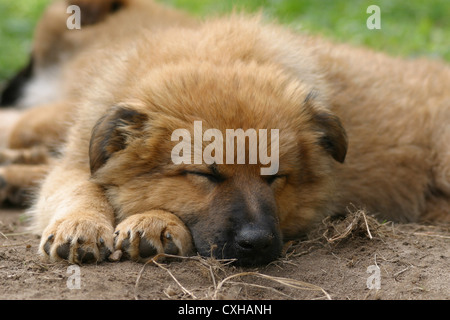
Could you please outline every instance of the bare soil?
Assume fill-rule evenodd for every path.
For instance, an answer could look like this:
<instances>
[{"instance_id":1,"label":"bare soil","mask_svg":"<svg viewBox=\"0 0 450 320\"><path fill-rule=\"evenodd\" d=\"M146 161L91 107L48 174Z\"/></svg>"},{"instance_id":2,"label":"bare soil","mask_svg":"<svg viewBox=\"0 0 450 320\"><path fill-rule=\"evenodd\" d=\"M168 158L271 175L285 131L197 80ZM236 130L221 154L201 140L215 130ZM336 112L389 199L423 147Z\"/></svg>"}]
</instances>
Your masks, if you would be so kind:
<instances>
[{"instance_id":1,"label":"bare soil","mask_svg":"<svg viewBox=\"0 0 450 320\"><path fill-rule=\"evenodd\" d=\"M225 261L196 257L179 259L163 257L154 262L143 264L127 261L82 265L79 269L80 289L73 288L77 283L73 281L75 273L66 262L50 263L42 260L37 253L39 238L27 232L23 211L16 209L1 209L0 214L0 299L21 300L47 299L88 300L95 299L116 300L148 299L153 300L188 299L192 300L217 299L250 300L322 299L345 300L381 299L450 300L450 225L432 225L380 223L360 211L352 213L344 220L325 220L303 241L286 244L282 258L266 266L255 268L238 268ZM380 281L378 290L375 281L378 274Z\"/></svg>"}]
</instances>

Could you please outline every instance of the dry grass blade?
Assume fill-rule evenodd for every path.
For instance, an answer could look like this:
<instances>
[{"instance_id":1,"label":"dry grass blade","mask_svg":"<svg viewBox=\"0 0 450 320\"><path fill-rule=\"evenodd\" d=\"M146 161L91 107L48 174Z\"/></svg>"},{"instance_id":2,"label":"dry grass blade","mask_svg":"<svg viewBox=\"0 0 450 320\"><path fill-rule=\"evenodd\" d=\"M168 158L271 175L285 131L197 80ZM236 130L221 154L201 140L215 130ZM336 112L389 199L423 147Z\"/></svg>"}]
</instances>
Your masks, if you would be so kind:
<instances>
[{"instance_id":1,"label":"dry grass blade","mask_svg":"<svg viewBox=\"0 0 450 320\"><path fill-rule=\"evenodd\" d=\"M218 293L222 288L224 284L237 277L248 276L254 276L270 280L295 289L302 290L319 291L323 293L328 300L332 300L331 299L330 295L322 288L318 286L312 284L297 280L288 278L276 277L258 273L256 272L243 272L241 273L233 274L220 281L214 293L214 299L217 299Z\"/></svg>"},{"instance_id":2,"label":"dry grass blade","mask_svg":"<svg viewBox=\"0 0 450 320\"><path fill-rule=\"evenodd\" d=\"M361 213L363 217L366 227L367 232L370 239L374 239L373 238L371 234L367 220L366 213L365 215L364 211L361 211Z\"/></svg>"},{"instance_id":3,"label":"dry grass blade","mask_svg":"<svg viewBox=\"0 0 450 320\"><path fill-rule=\"evenodd\" d=\"M259 285L252 283L247 283L230 281L228 283L232 285L243 285L247 286L252 287L263 289L271 291L277 294L289 299L293 299L292 297L275 288Z\"/></svg>"},{"instance_id":4,"label":"dry grass blade","mask_svg":"<svg viewBox=\"0 0 450 320\"><path fill-rule=\"evenodd\" d=\"M325 235L328 233L328 229L324 234L324 236L329 243L331 243L345 238L350 234L353 229L356 222L357 222L357 218L355 218L346 228L343 232L339 232L334 236L329 238Z\"/></svg>"},{"instance_id":5,"label":"dry grass blade","mask_svg":"<svg viewBox=\"0 0 450 320\"><path fill-rule=\"evenodd\" d=\"M163 270L165 270L181 289L183 293L189 295L194 299L198 299L195 295L185 288L176 278L169 269L168 269L161 264L156 261L162 258L166 258L184 260L189 260L198 262L202 265L208 269L214 289L217 290L217 285L214 273L212 268L218 268L229 264L235 261L235 259L213 259L210 261L203 257L199 256L195 256L187 257L162 253L155 256L150 260L145 263L141 269L136 280L134 292L134 296L137 301L139 296L137 294L139 283L145 268L147 264L151 264L152 263Z\"/></svg>"},{"instance_id":6,"label":"dry grass blade","mask_svg":"<svg viewBox=\"0 0 450 320\"><path fill-rule=\"evenodd\" d=\"M181 289L183 292L184 293L190 296L194 299L197 299L197 297L183 286L181 284L171 272L171 271L160 264L154 260L151 260L152 262L160 268L166 271L176 283Z\"/></svg>"},{"instance_id":7,"label":"dry grass blade","mask_svg":"<svg viewBox=\"0 0 450 320\"><path fill-rule=\"evenodd\" d=\"M156 261L158 259L162 257L164 257L185 258L183 257L164 254L158 254L150 260L145 263L143 267L142 267L136 280L134 294L135 300L138 300L137 290L138 288L139 282L141 278L145 268L147 264L152 263L154 264L163 270L165 270L181 289L184 293L190 296L194 299L197 299L197 297L183 286L176 278L169 269L168 269L161 264Z\"/></svg>"},{"instance_id":8,"label":"dry grass blade","mask_svg":"<svg viewBox=\"0 0 450 320\"><path fill-rule=\"evenodd\" d=\"M330 221L329 217L325 218L323 222L326 228L322 236L330 243L336 242L346 238L350 235L357 231L364 231L370 239L374 239L371 232L371 227L375 228L379 227L379 223L373 218L367 216L364 210L359 210L352 212L349 210L347 217L343 220L336 223ZM329 236L330 232L333 234Z\"/></svg>"},{"instance_id":9,"label":"dry grass blade","mask_svg":"<svg viewBox=\"0 0 450 320\"><path fill-rule=\"evenodd\" d=\"M430 232L416 232L412 234L416 235L421 236L436 237L439 238L450 239L450 236L443 235L437 234Z\"/></svg>"},{"instance_id":10,"label":"dry grass blade","mask_svg":"<svg viewBox=\"0 0 450 320\"><path fill-rule=\"evenodd\" d=\"M17 233L11 233L1 234L6 237L15 236L30 235L33 233L31 232L21 232Z\"/></svg>"},{"instance_id":11,"label":"dry grass blade","mask_svg":"<svg viewBox=\"0 0 450 320\"><path fill-rule=\"evenodd\" d=\"M28 240L20 243L10 244L0 245L0 248L13 247L21 246L30 244L31 242L31 240Z\"/></svg>"}]
</instances>

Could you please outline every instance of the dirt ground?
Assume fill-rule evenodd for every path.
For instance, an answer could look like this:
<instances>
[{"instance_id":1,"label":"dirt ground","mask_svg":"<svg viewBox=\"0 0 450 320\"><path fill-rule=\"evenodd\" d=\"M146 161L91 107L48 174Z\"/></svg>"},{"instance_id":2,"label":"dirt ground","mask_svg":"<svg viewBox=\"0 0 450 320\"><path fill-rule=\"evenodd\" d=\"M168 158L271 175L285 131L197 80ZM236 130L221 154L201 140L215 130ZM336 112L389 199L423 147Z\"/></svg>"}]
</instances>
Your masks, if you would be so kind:
<instances>
[{"instance_id":1,"label":"dirt ground","mask_svg":"<svg viewBox=\"0 0 450 320\"><path fill-rule=\"evenodd\" d=\"M282 258L266 266L255 268L237 268L224 261L195 257L143 264L128 261L103 263L71 267L65 262L53 264L44 261L37 255L38 237L27 233L23 211L15 209L0 209L0 299L22 300L45 299L113 299L118 300L149 299L153 300L184 299L198 300L207 299L259 300L314 299L352 300L373 299L408 299L417 300L450 299L450 225L435 226L412 224L400 225L389 223L381 224L362 212L354 212L344 220L325 219L311 234L308 239L286 245Z\"/></svg>"}]
</instances>

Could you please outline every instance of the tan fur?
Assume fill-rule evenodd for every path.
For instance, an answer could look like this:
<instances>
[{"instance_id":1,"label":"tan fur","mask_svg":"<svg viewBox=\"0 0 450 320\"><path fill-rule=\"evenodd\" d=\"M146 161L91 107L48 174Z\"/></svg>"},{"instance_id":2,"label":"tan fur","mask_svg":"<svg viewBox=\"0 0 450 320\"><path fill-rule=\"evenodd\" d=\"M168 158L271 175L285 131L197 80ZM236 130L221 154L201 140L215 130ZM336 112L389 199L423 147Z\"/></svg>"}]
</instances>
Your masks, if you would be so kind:
<instances>
[{"instance_id":1,"label":"tan fur","mask_svg":"<svg viewBox=\"0 0 450 320\"><path fill-rule=\"evenodd\" d=\"M62 154L42 185L39 197L32 209L35 231L42 235L40 252L54 259L66 258L73 262L81 262L86 252L94 254L96 260L104 259L101 248L126 250L133 259L140 260L138 235L147 234L157 252L165 252L164 236L167 224L173 228L170 239L182 255L191 251L193 241L199 247L197 236L212 240L218 231L230 228L230 213L244 207L251 221L260 221L265 211L275 208L274 227L286 239L296 237L324 215L344 212L352 203L384 218L399 221L416 221L430 218L450 220L450 94L450 69L446 64L424 60L407 61L367 50L329 42L322 39L295 34L275 25L262 23L260 19L237 16L209 21L199 24L171 11L162 11L152 3L146 10L123 10L113 19L107 18L80 37L80 43L105 36L106 40L85 48L74 58L64 64L64 91L66 99L60 102L72 122ZM202 120L203 129L280 129L280 177L269 184L259 173L260 163L253 165L218 165L217 169L224 179L219 184L204 177L211 169L204 165L174 165L169 156L176 143L170 140L171 133L178 128L192 129L195 120ZM147 15L154 17L151 23L122 23L117 28L117 21L138 21ZM70 254L58 254L58 248L70 246ZM113 228L119 231L115 249L113 241ZM12 139L19 137L20 126ZM124 239L128 239L127 248L123 248Z\"/></svg>"},{"instance_id":2,"label":"tan fur","mask_svg":"<svg viewBox=\"0 0 450 320\"><path fill-rule=\"evenodd\" d=\"M13 109L6 109L0 111L1 122L0 125L0 148L7 148L9 147L8 143L11 132L20 118L22 117L22 113L20 111Z\"/></svg>"}]
</instances>

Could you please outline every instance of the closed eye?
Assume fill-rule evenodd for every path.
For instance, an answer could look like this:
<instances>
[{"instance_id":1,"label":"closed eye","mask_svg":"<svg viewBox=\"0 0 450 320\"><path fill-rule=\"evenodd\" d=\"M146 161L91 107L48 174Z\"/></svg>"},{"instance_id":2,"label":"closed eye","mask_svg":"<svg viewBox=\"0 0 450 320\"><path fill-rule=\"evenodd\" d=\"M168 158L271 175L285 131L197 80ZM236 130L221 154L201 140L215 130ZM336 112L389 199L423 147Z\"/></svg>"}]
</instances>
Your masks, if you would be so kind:
<instances>
[{"instance_id":1,"label":"closed eye","mask_svg":"<svg viewBox=\"0 0 450 320\"><path fill-rule=\"evenodd\" d=\"M207 173L199 171L184 171L184 174L189 174L198 176L206 178L211 182L215 183L219 183L223 181L224 181L224 177L220 175L217 174Z\"/></svg>"},{"instance_id":2,"label":"closed eye","mask_svg":"<svg viewBox=\"0 0 450 320\"><path fill-rule=\"evenodd\" d=\"M276 180L283 178L285 178L288 176L286 175L271 175L267 176L263 176L263 178L269 185L273 184Z\"/></svg>"},{"instance_id":3,"label":"closed eye","mask_svg":"<svg viewBox=\"0 0 450 320\"><path fill-rule=\"evenodd\" d=\"M110 12L113 13L119 11L121 8L122 10L122 8L124 4L120 1L114 1L111 3Z\"/></svg>"}]
</instances>

